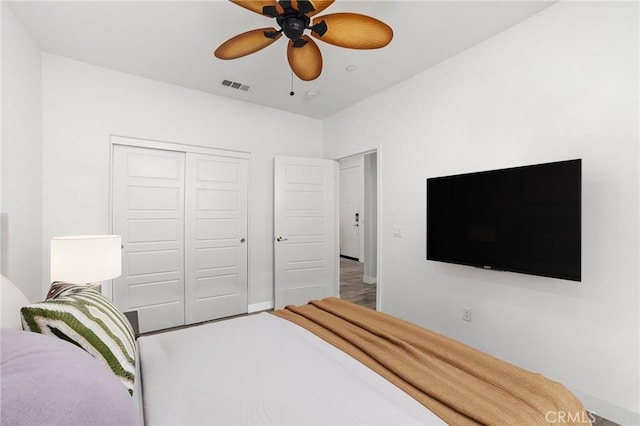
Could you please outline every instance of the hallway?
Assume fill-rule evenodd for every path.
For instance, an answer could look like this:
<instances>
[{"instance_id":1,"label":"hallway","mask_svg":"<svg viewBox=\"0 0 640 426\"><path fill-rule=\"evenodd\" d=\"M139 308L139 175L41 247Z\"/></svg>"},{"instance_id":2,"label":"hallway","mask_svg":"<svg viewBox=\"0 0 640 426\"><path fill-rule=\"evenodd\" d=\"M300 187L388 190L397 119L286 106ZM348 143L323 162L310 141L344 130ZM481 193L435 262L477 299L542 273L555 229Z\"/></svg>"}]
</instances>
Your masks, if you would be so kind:
<instances>
[{"instance_id":1,"label":"hallway","mask_svg":"<svg viewBox=\"0 0 640 426\"><path fill-rule=\"evenodd\" d=\"M342 258L340 258L340 298L376 310L376 284L367 284L363 282L363 274L364 264L358 261Z\"/></svg>"}]
</instances>

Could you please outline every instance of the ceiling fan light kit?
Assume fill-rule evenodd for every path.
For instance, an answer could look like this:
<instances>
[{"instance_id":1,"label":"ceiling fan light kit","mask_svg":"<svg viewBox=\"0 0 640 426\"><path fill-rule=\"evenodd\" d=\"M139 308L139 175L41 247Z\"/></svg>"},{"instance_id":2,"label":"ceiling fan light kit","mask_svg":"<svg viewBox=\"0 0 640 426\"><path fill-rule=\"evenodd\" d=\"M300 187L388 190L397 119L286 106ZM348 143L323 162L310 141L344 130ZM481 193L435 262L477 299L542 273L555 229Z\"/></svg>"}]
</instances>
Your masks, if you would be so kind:
<instances>
[{"instance_id":1,"label":"ceiling fan light kit","mask_svg":"<svg viewBox=\"0 0 640 426\"><path fill-rule=\"evenodd\" d=\"M284 34L288 39L287 56L291 70L300 80L309 81L316 79L322 72L322 55L317 45L309 35L304 34L305 30L310 30L310 35L317 39L339 47L355 49L374 49L381 48L389 44L393 37L393 31L388 25L372 17L355 13L337 13L314 17L332 4L335 0L230 0L231 2L268 18L274 18L280 29L269 27L248 31L231 38L223 43L215 50L214 55L220 59L234 59L254 53L272 44Z\"/></svg>"}]
</instances>

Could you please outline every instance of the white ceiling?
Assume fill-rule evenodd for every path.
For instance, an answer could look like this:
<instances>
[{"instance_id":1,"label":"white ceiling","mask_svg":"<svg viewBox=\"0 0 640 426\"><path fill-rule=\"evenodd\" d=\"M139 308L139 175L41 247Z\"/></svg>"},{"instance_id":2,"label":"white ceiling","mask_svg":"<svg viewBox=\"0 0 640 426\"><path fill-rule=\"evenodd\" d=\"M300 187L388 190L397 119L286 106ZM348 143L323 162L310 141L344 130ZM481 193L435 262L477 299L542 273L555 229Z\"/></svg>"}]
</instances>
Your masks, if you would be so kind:
<instances>
[{"instance_id":1,"label":"white ceiling","mask_svg":"<svg viewBox=\"0 0 640 426\"><path fill-rule=\"evenodd\" d=\"M319 78L308 83L293 78L294 96L290 96L292 77L286 57L286 37L282 38L267 48L246 57L228 61L217 60L213 55L215 48L227 39L239 33L262 27L277 26L274 19L264 17L224 0L190 1L12 1L6 2L44 51L103 67L210 93L322 119L350 106L382 90L398 83L513 25L551 5L554 1L342 1L338 0L321 14L349 11L369 15L388 23L394 29L394 39L386 48L363 51L339 48L322 42L317 43L323 55L323 72ZM252 86L248 92L221 86L224 79ZM347 65L356 65L355 71L347 72Z\"/></svg>"}]
</instances>

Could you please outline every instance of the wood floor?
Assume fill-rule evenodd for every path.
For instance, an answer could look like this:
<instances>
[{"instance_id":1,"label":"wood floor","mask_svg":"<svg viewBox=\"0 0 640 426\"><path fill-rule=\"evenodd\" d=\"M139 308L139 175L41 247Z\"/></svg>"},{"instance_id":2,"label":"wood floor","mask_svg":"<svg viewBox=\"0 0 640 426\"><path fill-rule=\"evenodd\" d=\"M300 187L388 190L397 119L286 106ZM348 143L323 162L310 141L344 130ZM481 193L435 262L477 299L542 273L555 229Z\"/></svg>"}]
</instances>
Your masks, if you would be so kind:
<instances>
[{"instance_id":1,"label":"wood floor","mask_svg":"<svg viewBox=\"0 0 640 426\"><path fill-rule=\"evenodd\" d=\"M363 282L363 274L364 264L358 261L342 258L340 258L340 298L376 310L376 284L368 284Z\"/></svg>"},{"instance_id":2,"label":"wood floor","mask_svg":"<svg viewBox=\"0 0 640 426\"><path fill-rule=\"evenodd\" d=\"M593 414L592 417L595 420L592 422L592 426L620 426L619 424L605 418Z\"/></svg>"}]
</instances>

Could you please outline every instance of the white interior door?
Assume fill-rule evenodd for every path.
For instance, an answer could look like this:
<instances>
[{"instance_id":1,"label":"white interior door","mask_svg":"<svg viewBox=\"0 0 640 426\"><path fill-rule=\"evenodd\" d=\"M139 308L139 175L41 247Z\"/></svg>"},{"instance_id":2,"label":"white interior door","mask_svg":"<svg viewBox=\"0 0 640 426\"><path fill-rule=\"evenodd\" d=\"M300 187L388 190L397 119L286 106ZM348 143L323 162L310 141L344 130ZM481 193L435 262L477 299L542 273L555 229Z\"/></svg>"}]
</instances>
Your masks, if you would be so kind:
<instances>
[{"instance_id":1,"label":"white interior door","mask_svg":"<svg viewBox=\"0 0 640 426\"><path fill-rule=\"evenodd\" d=\"M248 159L187 153L186 181L185 262L185 319L188 324L239 314L247 312L248 303L247 258L247 225Z\"/></svg>"},{"instance_id":2,"label":"white interior door","mask_svg":"<svg viewBox=\"0 0 640 426\"><path fill-rule=\"evenodd\" d=\"M360 259L360 225L361 213L359 209L359 201L360 197L359 190L360 170L359 166L353 166L340 169L340 254L349 257L356 259Z\"/></svg>"},{"instance_id":3,"label":"white interior door","mask_svg":"<svg viewBox=\"0 0 640 426\"><path fill-rule=\"evenodd\" d=\"M113 158L113 223L114 233L121 235L123 244L122 275L114 281L113 298L116 305L123 311L138 310L140 333L184 324L184 236L184 175L185 153L114 145Z\"/></svg>"},{"instance_id":4,"label":"white interior door","mask_svg":"<svg viewBox=\"0 0 640 426\"><path fill-rule=\"evenodd\" d=\"M275 308L279 309L289 304L300 305L309 301L339 294L338 241L337 236L336 181L338 177L338 163L331 160L304 158L276 157L274 164L274 234Z\"/></svg>"}]
</instances>

